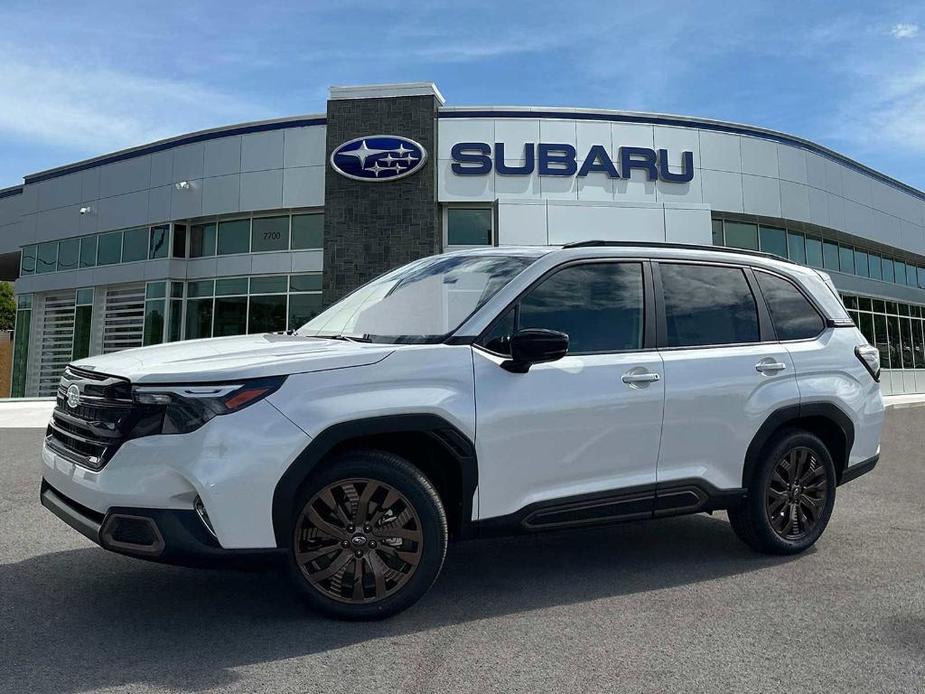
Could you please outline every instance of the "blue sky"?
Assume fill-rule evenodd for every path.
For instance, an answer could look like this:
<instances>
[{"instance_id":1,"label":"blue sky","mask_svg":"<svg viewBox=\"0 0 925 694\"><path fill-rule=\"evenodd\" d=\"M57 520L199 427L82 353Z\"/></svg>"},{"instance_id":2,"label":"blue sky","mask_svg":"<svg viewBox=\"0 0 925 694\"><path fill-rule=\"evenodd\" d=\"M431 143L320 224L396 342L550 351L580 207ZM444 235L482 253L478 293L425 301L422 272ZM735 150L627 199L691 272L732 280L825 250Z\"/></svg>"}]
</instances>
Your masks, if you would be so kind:
<instances>
[{"instance_id":1,"label":"blue sky","mask_svg":"<svg viewBox=\"0 0 925 694\"><path fill-rule=\"evenodd\" d=\"M925 184L925 2L657 2L591 2L493 1L243 2L23 2L3 0L0 19L0 187L17 184L25 174L192 130L257 119L324 111L328 85L434 80L451 105L534 105L595 107L676 113L724 119L773 128L814 140L923 190Z\"/></svg>"}]
</instances>

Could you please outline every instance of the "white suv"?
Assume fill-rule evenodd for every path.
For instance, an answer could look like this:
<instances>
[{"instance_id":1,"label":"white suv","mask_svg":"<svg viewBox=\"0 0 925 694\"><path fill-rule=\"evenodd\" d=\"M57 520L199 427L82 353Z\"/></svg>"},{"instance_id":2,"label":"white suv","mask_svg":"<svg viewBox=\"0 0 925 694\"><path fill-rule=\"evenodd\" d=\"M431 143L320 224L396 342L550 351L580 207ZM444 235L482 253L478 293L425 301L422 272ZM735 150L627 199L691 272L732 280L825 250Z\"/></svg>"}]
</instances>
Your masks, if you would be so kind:
<instances>
[{"instance_id":1,"label":"white suv","mask_svg":"<svg viewBox=\"0 0 925 694\"><path fill-rule=\"evenodd\" d=\"M559 248L497 248L450 253L413 262L359 288L292 334L265 334L190 341L131 350L78 361L66 369L44 443L41 501L60 518L108 550L158 561L199 566L282 558L314 607L337 618L374 618L396 613L419 599L440 572L448 540L727 509L734 533L759 552L800 553L820 538L832 512L837 486L871 470L877 462L883 414L877 352L854 326L825 274L768 256L693 246L588 242Z\"/></svg>"}]
</instances>

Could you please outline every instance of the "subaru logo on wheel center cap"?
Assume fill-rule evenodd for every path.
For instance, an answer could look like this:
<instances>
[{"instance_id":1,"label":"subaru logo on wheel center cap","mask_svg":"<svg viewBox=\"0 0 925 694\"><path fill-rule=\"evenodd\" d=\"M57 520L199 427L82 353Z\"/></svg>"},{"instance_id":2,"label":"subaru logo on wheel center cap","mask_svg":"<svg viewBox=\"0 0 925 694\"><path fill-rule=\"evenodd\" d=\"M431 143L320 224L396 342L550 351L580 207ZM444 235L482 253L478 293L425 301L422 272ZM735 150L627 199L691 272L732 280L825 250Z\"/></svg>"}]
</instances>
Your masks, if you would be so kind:
<instances>
[{"instance_id":1,"label":"subaru logo on wheel center cap","mask_svg":"<svg viewBox=\"0 0 925 694\"><path fill-rule=\"evenodd\" d=\"M68 406L73 409L79 405L80 399L80 392L77 385L71 384L66 391L66 401Z\"/></svg>"},{"instance_id":2,"label":"subaru logo on wheel center cap","mask_svg":"<svg viewBox=\"0 0 925 694\"><path fill-rule=\"evenodd\" d=\"M422 168L427 158L427 153L423 146L413 140L403 137L387 135L373 135L356 138L343 143L332 152L330 159L331 166L340 174L351 179L376 182L381 182L400 179L410 175Z\"/></svg>"},{"instance_id":3,"label":"subaru logo on wheel center cap","mask_svg":"<svg viewBox=\"0 0 925 694\"><path fill-rule=\"evenodd\" d=\"M355 535L352 539L353 545L358 547L363 546L367 544L367 538L362 535Z\"/></svg>"}]
</instances>

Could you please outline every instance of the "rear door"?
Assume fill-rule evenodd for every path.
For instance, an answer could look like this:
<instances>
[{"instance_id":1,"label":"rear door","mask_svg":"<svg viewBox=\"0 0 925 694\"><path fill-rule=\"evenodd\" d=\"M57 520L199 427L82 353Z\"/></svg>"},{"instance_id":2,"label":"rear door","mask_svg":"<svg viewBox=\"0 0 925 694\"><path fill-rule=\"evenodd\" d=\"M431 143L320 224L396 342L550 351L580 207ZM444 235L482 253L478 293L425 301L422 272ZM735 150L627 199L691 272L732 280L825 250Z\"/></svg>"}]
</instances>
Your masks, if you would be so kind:
<instances>
[{"instance_id":1,"label":"rear door","mask_svg":"<svg viewBox=\"0 0 925 694\"><path fill-rule=\"evenodd\" d=\"M746 451L755 433L773 411L783 406L800 404L792 360L786 348L775 339L771 321L751 269L740 265L670 261L653 263L656 291L662 298L658 342L665 373L665 414L657 477L659 483L690 479L705 480L719 489L740 488Z\"/></svg>"}]
</instances>

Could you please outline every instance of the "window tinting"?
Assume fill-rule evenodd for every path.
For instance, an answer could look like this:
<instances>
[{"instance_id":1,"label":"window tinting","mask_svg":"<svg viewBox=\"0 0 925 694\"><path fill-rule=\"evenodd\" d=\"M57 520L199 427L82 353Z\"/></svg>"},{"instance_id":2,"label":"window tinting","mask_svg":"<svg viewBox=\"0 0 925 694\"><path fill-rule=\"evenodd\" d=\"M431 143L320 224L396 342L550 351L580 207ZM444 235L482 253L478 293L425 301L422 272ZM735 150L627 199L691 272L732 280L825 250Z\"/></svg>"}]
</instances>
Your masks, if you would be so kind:
<instances>
[{"instance_id":1,"label":"window tinting","mask_svg":"<svg viewBox=\"0 0 925 694\"><path fill-rule=\"evenodd\" d=\"M875 254L869 254L869 273L871 278L879 280L882 279L881 259L879 255Z\"/></svg>"},{"instance_id":2,"label":"window tinting","mask_svg":"<svg viewBox=\"0 0 925 694\"><path fill-rule=\"evenodd\" d=\"M186 225L176 224L175 223L173 233L173 257L181 258L186 257L186 252L187 230Z\"/></svg>"},{"instance_id":3,"label":"window tinting","mask_svg":"<svg viewBox=\"0 0 925 694\"><path fill-rule=\"evenodd\" d=\"M169 244L169 225L161 225L151 228L150 237L150 245L148 257L152 259L159 258L165 258L168 256Z\"/></svg>"},{"instance_id":4,"label":"window tinting","mask_svg":"<svg viewBox=\"0 0 925 694\"><path fill-rule=\"evenodd\" d=\"M217 255L244 253L249 252L250 234L250 219L220 222L218 226L218 238Z\"/></svg>"},{"instance_id":5,"label":"window tinting","mask_svg":"<svg viewBox=\"0 0 925 694\"><path fill-rule=\"evenodd\" d=\"M823 330L824 324L819 314L795 286L788 281L770 274L759 271L755 273L763 296L766 302L779 340L795 340L815 337Z\"/></svg>"},{"instance_id":6,"label":"window tinting","mask_svg":"<svg viewBox=\"0 0 925 694\"><path fill-rule=\"evenodd\" d=\"M94 267L96 265L98 236L82 237L80 243L80 268Z\"/></svg>"},{"instance_id":7,"label":"window tinting","mask_svg":"<svg viewBox=\"0 0 925 694\"><path fill-rule=\"evenodd\" d=\"M59 242L57 268L58 271L72 270L78 268L79 246L79 240L75 238L66 240Z\"/></svg>"},{"instance_id":8,"label":"window tinting","mask_svg":"<svg viewBox=\"0 0 925 694\"><path fill-rule=\"evenodd\" d=\"M828 270L839 270L839 246L834 242L825 241L823 244L823 254L824 268Z\"/></svg>"},{"instance_id":9,"label":"window tinting","mask_svg":"<svg viewBox=\"0 0 925 694\"><path fill-rule=\"evenodd\" d=\"M57 242L51 242L38 245L36 265L36 273L45 273L56 271L58 246Z\"/></svg>"},{"instance_id":10,"label":"window tinting","mask_svg":"<svg viewBox=\"0 0 925 694\"><path fill-rule=\"evenodd\" d=\"M296 329L316 316L321 310L321 294L291 294L289 297L289 329Z\"/></svg>"},{"instance_id":11,"label":"window tinting","mask_svg":"<svg viewBox=\"0 0 925 694\"><path fill-rule=\"evenodd\" d=\"M723 221L715 219L712 222L712 240L714 245L719 246L724 245L723 226Z\"/></svg>"},{"instance_id":12,"label":"window tinting","mask_svg":"<svg viewBox=\"0 0 925 694\"><path fill-rule=\"evenodd\" d=\"M759 338L757 309L754 298L741 269L703 265L672 264L664 263L660 267L665 305L668 345L673 347L757 342Z\"/></svg>"},{"instance_id":13,"label":"window tinting","mask_svg":"<svg viewBox=\"0 0 925 694\"><path fill-rule=\"evenodd\" d=\"M462 245L492 245L492 208L449 208L447 212L447 245L451 246Z\"/></svg>"},{"instance_id":14,"label":"window tinting","mask_svg":"<svg viewBox=\"0 0 925 694\"><path fill-rule=\"evenodd\" d=\"M885 282L894 282L894 262L889 258L883 257L881 262L882 270L882 277Z\"/></svg>"},{"instance_id":15,"label":"window tinting","mask_svg":"<svg viewBox=\"0 0 925 694\"><path fill-rule=\"evenodd\" d=\"M730 247L740 248L754 250L758 250L758 230L757 225L737 222L725 222L725 237L726 245Z\"/></svg>"},{"instance_id":16,"label":"window tinting","mask_svg":"<svg viewBox=\"0 0 925 694\"><path fill-rule=\"evenodd\" d=\"M277 332L286 330L287 310L287 295L279 295L249 296L249 318L248 333L264 333Z\"/></svg>"},{"instance_id":17,"label":"window tinting","mask_svg":"<svg viewBox=\"0 0 925 694\"><path fill-rule=\"evenodd\" d=\"M122 232L111 232L113 233L101 234L99 237L98 246L97 265L118 264L121 260Z\"/></svg>"},{"instance_id":18,"label":"window tinting","mask_svg":"<svg viewBox=\"0 0 925 694\"><path fill-rule=\"evenodd\" d=\"M291 225L292 240L291 245L292 249L318 249L322 248L323 225L324 218L323 214L305 214L303 215L293 215Z\"/></svg>"},{"instance_id":19,"label":"window tinting","mask_svg":"<svg viewBox=\"0 0 925 694\"><path fill-rule=\"evenodd\" d=\"M787 236L784 229L762 226L760 229L760 245L762 251L787 258L788 247Z\"/></svg>"},{"instance_id":20,"label":"window tinting","mask_svg":"<svg viewBox=\"0 0 925 694\"><path fill-rule=\"evenodd\" d=\"M643 297L642 266L638 263L602 263L577 265L559 271L544 281L521 300L519 312L519 329L542 328L561 331L569 335L569 354L641 349L642 345Z\"/></svg>"},{"instance_id":21,"label":"window tinting","mask_svg":"<svg viewBox=\"0 0 925 694\"><path fill-rule=\"evenodd\" d=\"M856 249L854 254L855 264L855 274L866 277L870 276L868 256L867 253Z\"/></svg>"},{"instance_id":22,"label":"window tinting","mask_svg":"<svg viewBox=\"0 0 925 694\"><path fill-rule=\"evenodd\" d=\"M788 233L787 240L789 256L790 259L802 264L806 264L806 255L804 243L804 237L800 234Z\"/></svg>"},{"instance_id":23,"label":"window tinting","mask_svg":"<svg viewBox=\"0 0 925 694\"><path fill-rule=\"evenodd\" d=\"M852 247L848 246L839 246L839 263L841 272L848 273L854 273L855 269L854 262L854 252Z\"/></svg>"},{"instance_id":24,"label":"window tinting","mask_svg":"<svg viewBox=\"0 0 925 694\"><path fill-rule=\"evenodd\" d=\"M213 222L208 224L199 224L191 225L190 230L189 257L193 258L200 257L207 257L215 255L216 241L216 226Z\"/></svg>"},{"instance_id":25,"label":"window tinting","mask_svg":"<svg viewBox=\"0 0 925 694\"><path fill-rule=\"evenodd\" d=\"M279 216L278 217L260 218L253 219L252 229L251 252L282 250L287 250L289 246L289 216Z\"/></svg>"},{"instance_id":26,"label":"window tinting","mask_svg":"<svg viewBox=\"0 0 925 694\"><path fill-rule=\"evenodd\" d=\"M812 267L819 268L823 268L823 253L821 240L817 238L807 236L805 240L806 250L806 263Z\"/></svg>"},{"instance_id":27,"label":"window tinting","mask_svg":"<svg viewBox=\"0 0 925 694\"><path fill-rule=\"evenodd\" d=\"M28 246L22 248L21 267L21 274L26 275L33 274L35 271L36 257L36 246Z\"/></svg>"},{"instance_id":28,"label":"window tinting","mask_svg":"<svg viewBox=\"0 0 925 694\"><path fill-rule=\"evenodd\" d=\"M246 333L247 306L247 296L238 296L236 297L217 297L215 301L214 329L213 336L217 337L235 335L241 335Z\"/></svg>"},{"instance_id":29,"label":"window tinting","mask_svg":"<svg viewBox=\"0 0 925 694\"><path fill-rule=\"evenodd\" d=\"M135 229L126 230L123 234L122 262L129 262L147 259L149 239L149 232L148 228L137 228Z\"/></svg>"}]
</instances>

